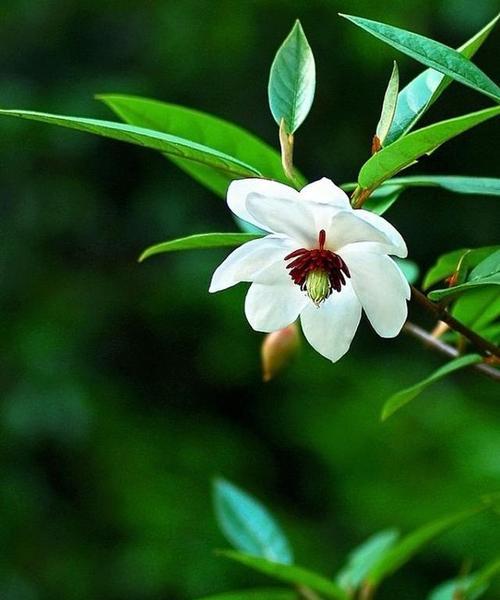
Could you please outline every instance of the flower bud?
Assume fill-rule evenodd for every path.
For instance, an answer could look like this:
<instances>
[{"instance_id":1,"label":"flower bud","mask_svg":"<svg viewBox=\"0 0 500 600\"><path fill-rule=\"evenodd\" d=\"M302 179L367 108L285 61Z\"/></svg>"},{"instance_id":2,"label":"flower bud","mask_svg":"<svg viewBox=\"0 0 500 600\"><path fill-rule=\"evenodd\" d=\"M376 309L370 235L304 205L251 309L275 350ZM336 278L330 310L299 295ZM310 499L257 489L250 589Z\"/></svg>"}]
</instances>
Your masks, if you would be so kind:
<instances>
[{"instance_id":1,"label":"flower bud","mask_svg":"<svg viewBox=\"0 0 500 600\"><path fill-rule=\"evenodd\" d=\"M293 323L290 325L277 331L267 334L262 345L261 353L263 380L265 382L269 381L275 377L288 363L296 353L300 344L300 339L297 324Z\"/></svg>"},{"instance_id":2,"label":"flower bud","mask_svg":"<svg viewBox=\"0 0 500 600\"><path fill-rule=\"evenodd\" d=\"M317 305L327 298L330 293L330 281L327 272L319 268L319 270L314 270L309 272L306 279L306 287L307 293L311 300Z\"/></svg>"}]
</instances>

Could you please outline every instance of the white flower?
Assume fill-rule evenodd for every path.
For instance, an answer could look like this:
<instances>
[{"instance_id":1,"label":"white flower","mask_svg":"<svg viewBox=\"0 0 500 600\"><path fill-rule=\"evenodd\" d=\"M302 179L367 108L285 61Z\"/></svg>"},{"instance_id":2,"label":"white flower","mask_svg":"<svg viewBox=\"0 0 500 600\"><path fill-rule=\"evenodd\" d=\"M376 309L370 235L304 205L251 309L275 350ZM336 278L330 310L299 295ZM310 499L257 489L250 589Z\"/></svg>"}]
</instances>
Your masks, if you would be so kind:
<instances>
[{"instance_id":1,"label":"white flower","mask_svg":"<svg viewBox=\"0 0 500 600\"><path fill-rule=\"evenodd\" d=\"M229 207L236 216L268 232L267 236L244 244L231 253L214 272L209 292L220 291L243 281L252 283L246 296L245 313L252 328L261 332L271 332L285 327L299 318L305 337L318 352L333 361L340 359L348 350L359 323L363 308L372 326L381 337L391 338L399 333L407 317L407 300L410 296L410 288L404 276L389 254L404 258L407 254L406 244L396 229L380 216L365 210L353 210L345 193L330 180L325 178L304 187L300 192L281 183L260 179L245 179L232 182L228 190L227 200Z\"/></svg>"}]
</instances>

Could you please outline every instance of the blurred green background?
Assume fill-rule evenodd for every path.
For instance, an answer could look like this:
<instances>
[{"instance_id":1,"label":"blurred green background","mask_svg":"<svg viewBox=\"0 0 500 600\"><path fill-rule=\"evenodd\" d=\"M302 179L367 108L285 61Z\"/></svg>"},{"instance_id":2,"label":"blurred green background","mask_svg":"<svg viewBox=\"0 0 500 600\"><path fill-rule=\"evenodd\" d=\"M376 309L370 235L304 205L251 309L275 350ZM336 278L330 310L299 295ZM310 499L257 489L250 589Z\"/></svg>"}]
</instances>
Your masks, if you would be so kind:
<instances>
[{"instance_id":1,"label":"blurred green background","mask_svg":"<svg viewBox=\"0 0 500 600\"><path fill-rule=\"evenodd\" d=\"M333 366L306 346L282 378L265 385L260 382L259 348L263 337L250 329L242 312L244 285L213 297L206 292L212 272L226 254L222 251L204 251L157 257L139 266L135 259L146 246L175 236L236 228L224 204L154 152L41 124L5 119L0 122L1 297L2 337L0 428L0 599L5 600L47 600L68 599L180 600L268 581L214 556L212 549L226 545L212 517L210 479L219 473L260 497L274 510L292 540L299 563L333 574L348 550L378 529L393 525L405 531L441 515L474 503L480 494L500 489L500 417L494 384L471 372L460 373L435 387L383 425L377 420L384 398L443 363L410 339L380 340L364 322L347 357ZM92 95L101 92L132 93L184 104L236 121L276 145L277 132L267 107L267 74L273 55L296 17L300 17L317 59L317 96L310 116L297 135L296 161L310 179L326 175L338 182L353 180L368 151L394 57L405 83L422 67L339 18L338 11L366 16L418 31L456 47L491 19L499 5L493 0L320 1L183 1L3 0L0 7L0 106L114 118ZM459 247L496 243L498 217L492 199L418 190L406 193L387 216L406 237L411 255L425 270L439 253ZM466 558L478 566L494 557L500 545L500 523L486 514L444 536L385 585L380 598L422 599L435 584L457 574ZM413 172L498 176L498 125L489 123L453 141L413 168ZM455 83L428 115L426 122L484 107L488 100ZM494 79L498 74L498 34L496 30L477 56L477 63ZM413 310L413 319L430 326L424 316ZM487 597L499 598L498 584Z\"/></svg>"}]
</instances>

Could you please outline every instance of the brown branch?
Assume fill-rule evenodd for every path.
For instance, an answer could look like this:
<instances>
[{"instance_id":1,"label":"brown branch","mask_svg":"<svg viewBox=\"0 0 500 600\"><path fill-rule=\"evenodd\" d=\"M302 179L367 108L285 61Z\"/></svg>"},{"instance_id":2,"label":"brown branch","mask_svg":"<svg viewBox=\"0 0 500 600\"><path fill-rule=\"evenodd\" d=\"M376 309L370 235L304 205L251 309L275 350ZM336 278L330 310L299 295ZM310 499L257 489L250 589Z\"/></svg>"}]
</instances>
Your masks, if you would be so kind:
<instances>
[{"instance_id":1,"label":"brown branch","mask_svg":"<svg viewBox=\"0 0 500 600\"><path fill-rule=\"evenodd\" d=\"M433 314L437 319L446 323L450 328L459 333L469 340L483 355L491 355L500 359L500 348L487 340L473 331L456 319L442 306L429 300L420 290L412 285L412 297L423 307L429 312Z\"/></svg>"},{"instance_id":2,"label":"brown branch","mask_svg":"<svg viewBox=\"0 0 500 600\"><path fill-rule=\"evenodd\" d=\"M431 348L451 358L455 358L460 356L459 350L445 343L441 340L435 337L429 332L415 324L409 321L407 321L402 329L407 333L418 339ZM497 381L500 381L500 370L484 363L480 363L470 366L475 370Z\"/></svg>"}]
</instances>

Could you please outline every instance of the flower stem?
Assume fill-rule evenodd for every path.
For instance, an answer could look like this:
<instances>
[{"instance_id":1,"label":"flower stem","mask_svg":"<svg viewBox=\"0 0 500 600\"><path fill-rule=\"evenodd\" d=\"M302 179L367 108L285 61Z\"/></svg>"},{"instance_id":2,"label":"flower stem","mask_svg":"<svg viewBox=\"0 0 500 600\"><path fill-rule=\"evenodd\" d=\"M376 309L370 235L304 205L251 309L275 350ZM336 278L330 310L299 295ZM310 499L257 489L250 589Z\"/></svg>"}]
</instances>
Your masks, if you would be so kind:
<instances>
[{"instance_id":1,"label":"flower stem","mask_svg":"<svg viewBox=\"0 0 500 600\"><path fill-rule=\"evenodd\" d=\"M412 297L424 308L435 316L438 320L442 321L455 331L461 334L471 342L482 354L500 358L500 348L479 335L473 331L456 319L442 306L431 301L418 289L412 286Z\"/></svg>"},{"instance_id":2,"label":"flower stem","mask_svg":"<svg viewBox=\"0 0 500 600\"><path fill-rule=\"evenodd\" d=\"M460 356L460 352L455 348L439 339L426 330L411 322L407 321L402 329L410 335L421 341L430 348L448 357L453 358ZM496 381L500 381L500 370L484 363L471 365L472 368Z\"/></svg>"}]
</instances>

